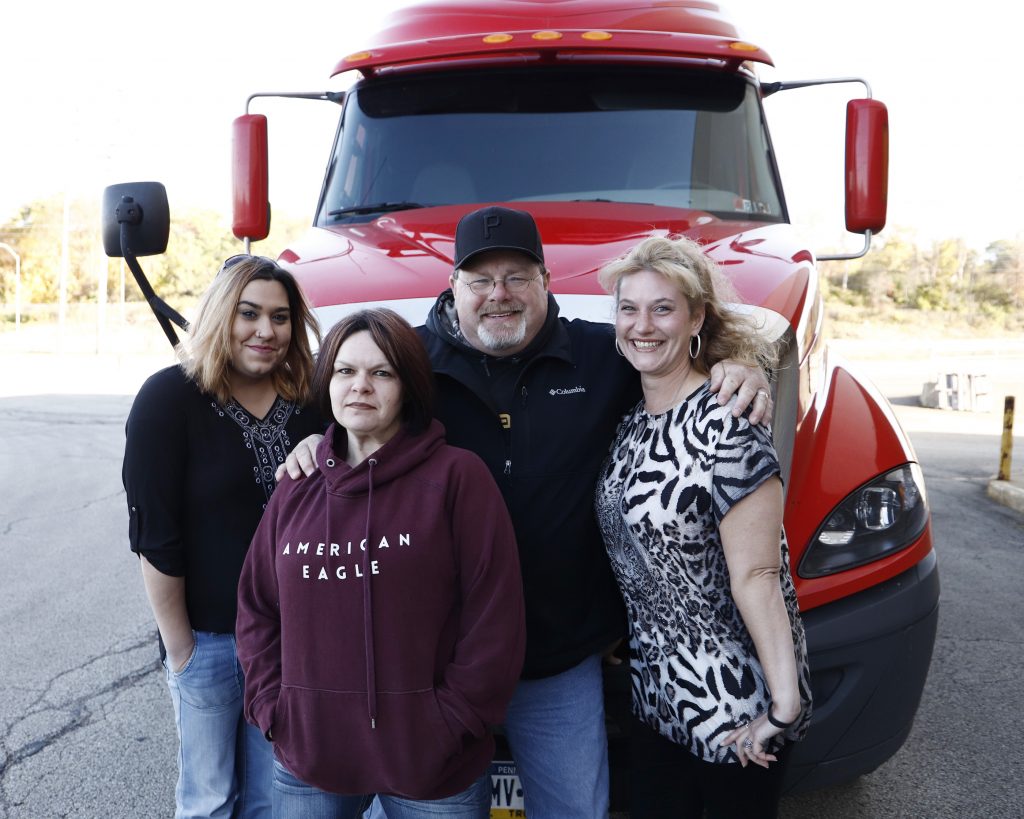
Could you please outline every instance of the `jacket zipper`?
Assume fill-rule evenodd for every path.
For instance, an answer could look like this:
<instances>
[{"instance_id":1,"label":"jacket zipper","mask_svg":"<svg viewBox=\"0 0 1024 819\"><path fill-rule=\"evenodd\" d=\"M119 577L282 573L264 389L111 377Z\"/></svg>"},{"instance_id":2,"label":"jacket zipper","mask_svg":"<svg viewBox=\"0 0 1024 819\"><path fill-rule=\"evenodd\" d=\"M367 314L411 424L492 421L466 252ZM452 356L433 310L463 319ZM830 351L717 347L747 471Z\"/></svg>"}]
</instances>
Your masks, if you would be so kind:
<instances>
[{"instance_id":1,"label":"jacket zipper","mask_svg":"<svg viewBox=\"0 0 1024 819\"><path fill-rule=\"evenodd\" d=\"M521 408L525 409L527 404L528 392L526 387L524 384L521 388L521 400L520 402ZM507 456L504 466L504 475L509 476L511 475L511 458ZM511 446L511 432L506 437L506 441L507 453L510 454Z\"/></svg>"}]
</instances>

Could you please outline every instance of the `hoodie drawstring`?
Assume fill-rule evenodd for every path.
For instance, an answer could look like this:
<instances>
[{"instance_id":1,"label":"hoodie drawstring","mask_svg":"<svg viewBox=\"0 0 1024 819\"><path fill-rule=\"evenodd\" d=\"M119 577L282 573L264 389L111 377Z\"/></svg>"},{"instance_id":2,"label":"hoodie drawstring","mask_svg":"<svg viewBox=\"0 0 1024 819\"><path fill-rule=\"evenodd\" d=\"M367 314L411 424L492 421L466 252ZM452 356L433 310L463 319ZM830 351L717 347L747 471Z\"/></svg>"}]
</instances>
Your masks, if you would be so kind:
<instances>
[{"instance_id":1,"label":"hoodie drawstring","mask_svg":"<svg viewBox=\"0 0 1024 819\"><path fill-rule=\"evenodd\" d=\"M376 459L370 458L368 462L368 489L366 522L364 542L365 548L362 554L364 626L364 642L366 658L366 675L368 712L370 719L371 729L375 729L377 706L375 684L375 672L370 561L370 524L372 512L373 469L377 464Z\"/></svg>"}]
</instances>

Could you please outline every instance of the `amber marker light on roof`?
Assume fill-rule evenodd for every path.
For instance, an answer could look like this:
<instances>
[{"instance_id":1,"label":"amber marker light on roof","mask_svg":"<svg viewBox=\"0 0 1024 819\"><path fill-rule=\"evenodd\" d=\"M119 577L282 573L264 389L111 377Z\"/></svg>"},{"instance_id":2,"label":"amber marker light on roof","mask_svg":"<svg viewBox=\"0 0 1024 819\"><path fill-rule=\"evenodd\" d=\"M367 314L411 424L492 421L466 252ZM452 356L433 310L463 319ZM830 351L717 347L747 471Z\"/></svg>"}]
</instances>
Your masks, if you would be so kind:
<instances>
[{"instance_id":1,"label":"amber marker light on roof","mask_svg":"<svg viewBox=\"0 0 1024 819\"><path fill-rule=\"evenodd\" d=\"M347 62L353 62L362 61L368 59L372 56L371 52L367 51L362 51L349 55L343 59Z\"/></svg>"},{"instance_id":2,"label":"amber marker light on roof","mask_svg":"<svg viewBox=\"0 0 1024 819\"><path fill-rule=\"evenodd\" d=\"M563 34L559 32L547 30L535 32L531 37L536 40L546 41L562 39Z\"/></svg>"},{"instance_id":3,"label":"amber marker light on roof","mask_svg":"<svg viewBox=\"0 0 1024 819\"><path fill-rule=\"evenodd\" d=\"M482 42L490 44L497 44L509 42L513 39L513 35L505 33L501 33L497 34L491 34L484 37Z\"/></svg>"},{"instance_id":4,"label":"amber marker light on roof","mask_svg":"<svg viewBox=\"0 0 1024 819\"><path fill-rule=\"evenodd\" d=\"M602 31L586 31L581 36L582 39L593 41L604 41L612 39L613 35L608 32Z\"/></svg>"},{"instance_id":5,"label":"amber marker light on roof","mask_svg":"<svg viewBox=\"0 0 1024 819\"><path fill-rule=\"evenodd\" d=\"M740 41L736 41L729 43L729 48L739 51L745 51L750 52L759 50L758 46L748 43Z\"/></svg>"}]
</instances>

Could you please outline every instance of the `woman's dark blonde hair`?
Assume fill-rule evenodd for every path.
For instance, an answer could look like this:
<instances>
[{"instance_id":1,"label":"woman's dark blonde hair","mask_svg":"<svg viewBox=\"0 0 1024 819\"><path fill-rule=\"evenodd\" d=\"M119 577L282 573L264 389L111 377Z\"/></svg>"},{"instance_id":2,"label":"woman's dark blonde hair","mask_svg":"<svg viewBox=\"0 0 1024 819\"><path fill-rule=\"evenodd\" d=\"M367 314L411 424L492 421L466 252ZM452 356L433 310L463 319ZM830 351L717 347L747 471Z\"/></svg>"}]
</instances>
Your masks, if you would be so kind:
<instances>
[{"instance_id":1,"label":"woman's dark blonde hair","mask_svg":"<svg viewBox=\"0 0 1024 819\"><path fill-rule=\"evenodd\" d=\"M775 344L762 333L752 317L728 308L726 301L738 302L738 297L713 260L705 254L698 243L681 236L655 237L645 239L620 258L605 265L597 275L602 288L614 295L617 306L622 279L635 273L649 271L660 274L677 287L686 300L691 311L698 311L703 307L705 318L699 334L701 339L700 350L693 364L705 374L719 361L730 359L750 365L757 365L770 372L777 365L778 355Z\"/></svg>"},{"instance_id":2,"label":"woman's dark blonde hair","mask_svg":"<svg viewBox=\"0 0 1024 819\"><path fill-rule=\"evenodd\" d=\"M311 396L313 360L310 338L320 339L320 329L311 308L293 275L270 258L258 256L236 256L227 260L199 301L195 320L191 323L187 346L182 355L182 367L188 375L203 391L215 396L222 405L231 400L230 378L231 334L237 308L243 291L248 284L257 280L278 281L287 293L292 334L284 361L272 374L274 388L283 399L307 405Z\"/></svg>"}]
</instances>

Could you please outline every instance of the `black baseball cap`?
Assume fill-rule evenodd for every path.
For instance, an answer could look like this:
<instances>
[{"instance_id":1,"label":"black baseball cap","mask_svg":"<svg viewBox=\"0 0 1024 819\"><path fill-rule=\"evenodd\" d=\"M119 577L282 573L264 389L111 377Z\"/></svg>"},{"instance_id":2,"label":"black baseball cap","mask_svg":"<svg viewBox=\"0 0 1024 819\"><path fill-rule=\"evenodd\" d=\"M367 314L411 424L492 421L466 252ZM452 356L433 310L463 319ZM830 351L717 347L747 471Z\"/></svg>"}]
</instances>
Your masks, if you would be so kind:
<instances>
[{"instance_id":1,"label":"black baseball cap","mask_svg":"<svg viewBox=\"0 0 1024 819\"><path fill-rule=\"evenodd\" d=\"M512 250L524 253L543 265L544 261L542 244L537 226L531 214L527 212L498 206L490 206L464 214L456 227L454 268L459 269L475 255L489 250Z\"/></svg>"}]
</instances>

